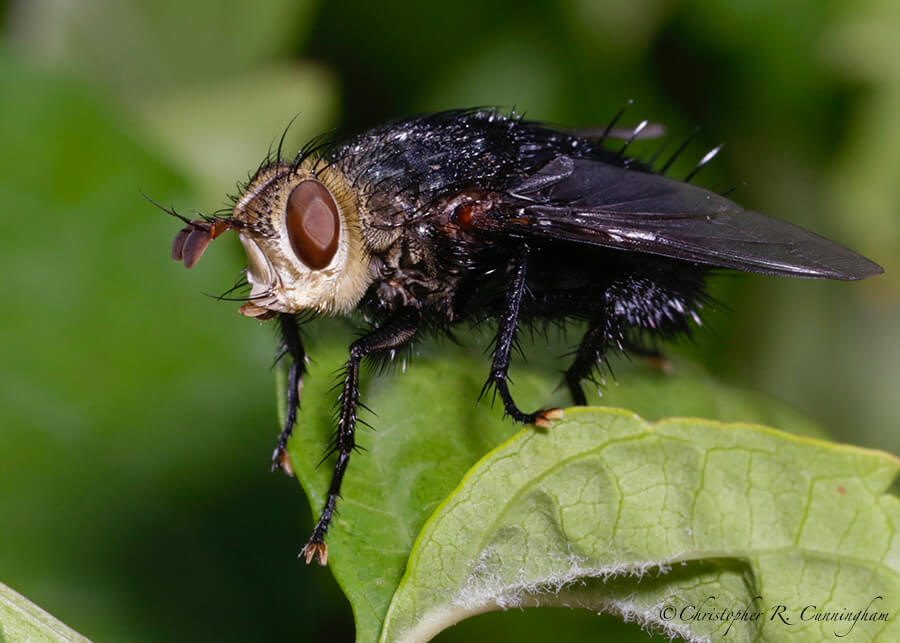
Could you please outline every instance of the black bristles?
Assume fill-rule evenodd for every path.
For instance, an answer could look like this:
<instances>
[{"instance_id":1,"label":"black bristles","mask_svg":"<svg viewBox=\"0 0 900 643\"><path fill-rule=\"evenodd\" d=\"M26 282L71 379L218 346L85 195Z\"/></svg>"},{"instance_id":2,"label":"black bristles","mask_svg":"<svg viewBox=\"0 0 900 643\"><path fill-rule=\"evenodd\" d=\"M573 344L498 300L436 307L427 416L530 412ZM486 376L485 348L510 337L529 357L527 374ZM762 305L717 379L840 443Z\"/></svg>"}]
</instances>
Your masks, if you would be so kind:
<instances>
[{"instance_id":1,"label":"black bristles","mask_svg":"<svg viewBox=\"0 0 900 643\"><path fill-rule=\"evenodd\" d=\"M685 183L690 182L693 177L708 163L716 156L723 146L725 144L720 144L712 149L703 157L692 171L688 174L684 180Z\"/></svg>"},{"instance_id":2,"label":"black bristles","mask_svg":"<svg viewBox=\"0 0 900 643\"><path fill-rule=\"evenodd\" d=\"M622 158L625 152L630 145L647 126L649 122L648 120L644 120L637 125L633 131L632 135L629 138L621 148L617 154L618 158Z\"/></svg>"},{"instance_id":3,"label":"black bristles","mask_svg":"<svg viewBox=\"0 0 900 643\"><path fill-rule=\"evenodd\" d=\"M249 303L255 301L270 298L272 293L266 292L254 296L238 297L228 297L220 295L215 295L208 293L200 293L205 296L218 301L239 302Z\"/></svg>"},{"instance_id":4,"label":"black bristles","mask_svg":"<svg viewBox=\"0 0 900 643\"><path fill-rule=\"evenodd\" d=\"M284 129L280 137L275 158L275 162L279 163L283 162L283 148L286 137L289 130L295 121L299 116L299 112L292 117Z\"/></svg>"},{"instance_id":5,"label":"black bristles","mask_svg":"<svg viewBox=\"0 0 900 643\"><path fill-rule=\"evenodd\" d=\"M624 107L620 109L607 126L600 138L598 142L602 143L610 133L618 121L622 116L626 110L629 106L633 105L634 101L633 99L629 99Z\"/></svg>"},{"instance_id":6,"label":"black bristles","mask_svg":"<svg viewBox=\"0 0 900 643\"><path fill-rule=\"evenodd\" d=\"M661 169L658 173L660 176L664 176L676 160L698 134L700 130L697 127L692 134L688 136L686 140L680 145Z\"/></svg>"},{"instance_id":7,"label":"black bristles","mask_svg":"<svg viewBox=\"0 0 900 643\"><path fill-rule=\"evenodd\" d=\"M250 285L246 278L246 271L242 271L241 275L238 278L233 285L216 298L220 300L227 300L227 297L233 293L244 288L249 288Z\"/></svg>"}]
</instances>

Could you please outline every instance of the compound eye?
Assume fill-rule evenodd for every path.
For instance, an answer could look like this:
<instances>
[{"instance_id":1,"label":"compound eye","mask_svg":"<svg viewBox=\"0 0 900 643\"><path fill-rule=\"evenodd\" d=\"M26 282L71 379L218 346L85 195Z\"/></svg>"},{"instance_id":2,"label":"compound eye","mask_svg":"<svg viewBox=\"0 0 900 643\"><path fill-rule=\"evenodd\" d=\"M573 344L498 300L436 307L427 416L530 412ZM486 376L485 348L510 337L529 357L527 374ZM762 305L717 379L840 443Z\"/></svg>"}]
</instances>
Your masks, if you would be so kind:
<instances>
[{"instance_id":1,"label":"compound eye","mask_svg":"<svg viewBox=\"0 0 900 643\"><path fill-rule=\"evenodd\" d=\"M288 199L286 211L286 223L289 239L295 255L306 265L312 269L319 270L328 266L337 251L340 223L337 204L329 191L321 182L309 179L302 182L294 188Z\"/></svg>"}]
</instances>

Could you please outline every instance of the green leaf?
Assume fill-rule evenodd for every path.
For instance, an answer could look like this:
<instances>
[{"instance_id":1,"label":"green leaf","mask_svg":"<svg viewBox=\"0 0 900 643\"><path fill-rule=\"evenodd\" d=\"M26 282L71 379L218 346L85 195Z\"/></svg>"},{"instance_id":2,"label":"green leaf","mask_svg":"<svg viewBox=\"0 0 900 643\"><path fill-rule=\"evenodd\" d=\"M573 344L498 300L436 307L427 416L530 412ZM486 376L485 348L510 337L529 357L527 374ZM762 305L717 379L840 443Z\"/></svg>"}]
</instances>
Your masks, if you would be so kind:
<instances>
[{"instance_id":1,"label":"green leaf","mask_svg":"<svg viewBox=\"0 0 900 643\"><path fill-rule=\"evenodd\" d=\"M378 415L362 414L375 430L358 429L357 442L364 451L354 455L344 480L337 516L328 535L329 565L352 605L356 620L358 641L376 640L418 534L431 514L450 495L469 470L486 452L509 439L520 429L487 402L475 405L489 366L481 350L487 338L469 337L466 348L428 343L410 363L407 372L375 376L363 373L361 400ZM741 393L679 366L675 377L641 366L630 368L617 364L617 381L609 381L602 398L616 404L626 402L643 415L654 420L669 415L696 415L726 421L778 422L782 426L814 435L817 429L777 403L755 394ZM301 416L289 448L293 466L316 516L325 501L334 459L319 464L333 430L334 373L345 361L351 333L347 327L338 336L321 332L323 321L311 326L314 334L306 341L313 361L304 382ZM558 362L552 359L567 350L567 344L551 340L525 349L533 366L527 370L514 370L514 396L524 409L566 404L567 393L559 388ZM283 400L283 370L278 400ZM545 435L529 428L525 434Z\"/></svg>"},{"instance_id":2,"label":"green leaf","mask_svg":"<svg viewBox=\"0 0 900 643\"><path fill-rule=\"evenodd\" d=\"M12 643L18 641L41 642L87 642L87 639L62 623L42 609L0 582L0 643L7 642Z\"/></svg>"},{"instance_id":3,"label":"green leaf","mask_svg":"<svg viewBox=\"0 0 900 643\"><path fill-rule=\"evenodd\" d=\"M725 637L750 640L823 640L852 631L866 640L896 640L900 631L895 615L900 584L900 546L893 530L900 520L900 503L885 491L898 472L898 460L889 455L792 436L760 426L674 418L653 425L624 410L572 409L547 432L525 429L483 459L429 521L416 542L406 574L391 604L382 641L424 641L460 619L492 609L538 605L566 605L613 613L689 640ZM885 614L887 620L824 622L803 619L803 607L815 604L806 614L863 610ZM754 621L691 620L694 605L712 612L746 607L763 613Z\"/></svg>"}]
</instances>

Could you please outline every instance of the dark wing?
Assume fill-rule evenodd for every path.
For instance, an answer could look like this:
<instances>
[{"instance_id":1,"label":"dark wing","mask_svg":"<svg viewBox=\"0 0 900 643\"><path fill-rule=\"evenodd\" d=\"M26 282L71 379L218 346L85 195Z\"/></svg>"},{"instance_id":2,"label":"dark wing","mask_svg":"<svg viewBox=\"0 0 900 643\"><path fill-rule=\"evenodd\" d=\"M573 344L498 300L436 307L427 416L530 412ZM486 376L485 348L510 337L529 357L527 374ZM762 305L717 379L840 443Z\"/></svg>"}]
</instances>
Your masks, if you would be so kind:
<instances>
[{"instance_id":1,"label":"dark wing","mask_svg":"<svg viewBox=\"0 0 900 643\"><path fill-rule=\"evenodd\" d=\"M512 198L488 224L491 229L524 238L552 239L648 253L719 267L751 272L811 278L855 280L883 273L880 266L849 249L795 225L744 209L730 200L701 188L654 174L626 169L595 160L560 156L508 191Z\"/></svg>"}]
</instances>

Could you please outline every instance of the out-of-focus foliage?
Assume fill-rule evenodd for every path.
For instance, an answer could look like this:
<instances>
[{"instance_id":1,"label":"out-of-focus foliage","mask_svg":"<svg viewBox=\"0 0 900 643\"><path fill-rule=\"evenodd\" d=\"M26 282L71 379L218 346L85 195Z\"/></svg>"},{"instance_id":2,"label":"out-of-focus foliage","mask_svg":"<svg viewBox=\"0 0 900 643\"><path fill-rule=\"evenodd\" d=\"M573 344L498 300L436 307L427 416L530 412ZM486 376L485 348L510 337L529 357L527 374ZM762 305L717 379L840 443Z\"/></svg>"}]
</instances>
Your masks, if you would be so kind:
<instances>
[{"instance_id":1,"label":"out-of-focus foliage","mask_svg":"<svg viewBox=\"0 0 900 643\"><path fill-rule=\"evenodd\" d=\"M296 126L295 142L318 133L333 121L333 83L324 72L308 76L306 86L264 87L288 69L305 69L281 47L281 60L251 49L241 55L254 63L253 74L213 68L207 70L219 104L200 88L202 69L186 84L156 88L139 102L102 76L87 77L58 67L78 69L86 48L117 25L94 21L94 36L66 49L58 64L44 57L46 42L28 40L30 31L22 26L0 52L3 99L0 103L0 130L5 152L0 158L0 192L4 200L4 233L0 239L9 304L0 321L3 343L0 431L0 577L85 636L102 640L268 640L287 637L302 625L314 639L340 638L353 628L349 610L326 570L307 570L295 558L307 525L297 485L268 472L268 458L276 432L272 381L273 335L201 293L224 291L242 262L234 240L228 240L190 274L168 259L168 244L177 223L147 203L139 190L180 209L215 209L257 163L296 111L314 112ZM202 162L192 167L170 142L192 138L216 162L219 155L231 156L231 176L209 178ZM130 56L137 70L156 63L162 71L176 64L162 57L155 61L128 47L129 37L108 64L127 69ZM208 146L202 138L208 131L193 116L205 100L208 122L221 124L222 145ZM205 36L234 48L255 46L216 29L216 20L204 20ZM265 95L265 124L253 122L252 99ZM20 6L7 7L7 30L21 26ZM217 16L218 3L193 8L200 16ZM268 22L262 2L246 20ZM168 115L164 123L146 109L151 102ZM302 35L309 25L299 22L283 28ZM185 16L174 8L164 17L176 22ZM140 17L143 3L125 3ZM236 83L234 94L225 92L229 76ZM49 8L40 21L60 19Z\"/></svg>"},{"instance_id":2,"label":"out-of-focus foliage","mask_svg":"<svg viewBox=\"0 0 900 643\"><path fill-rule=\"evenodd\" d=\"M315 0L267 0L252 4L237 0L179 2L175 0L161 0L154 2L103 0L87 2L62 2L58 0L31 0L9 3L7 33L11 41L28 52L132 100L143 100L160 92L181 90L196 83L213 82L244 74L256 74L276 60L301 47L309 33L316 4Z\"/></svg>"},{"instance_id":3,"label":"out-of-focus foliage","mask_svg":"<svg viewBox=\"0 0 900 643\"><path fill-rule=\"evenodd\" d=\"M295 115L297 124L286 133L285 146L290 151L327 128L335 121L336 97L333 77L321 66L289 55L302 46L311 25L313 0L270 0L251 4L240 0L177 2L170 0L156 2L97 0L85 3L38 0L13 4L7 31L14 50L25 52L74 75L101 92L119 99L144 129L146 143L166 153L168 160L194 181L204 200L223 199L223 187L229 190L255 166Z\"/></svg>"},{"instance_id":4,"label":"out-of-focus foliage","mask_svg":"<svg viewBox=\"0 0 900 643\"><path fill-rule=\"evenodd\" d=\"M397 3L185 0L181 2L8 0L0 4L3 33L0 48L0 172L4 233L0 238L7 295L0 364L0 578L85 635L103 640L347 638L353 629L349 610L326 570L306 569L293 560L309 528L297 485L266 471L276 425L272 389L272 334L199 293L225 291L243 263L235 240L217 242L191 274L166 259L176 224L144 202L137 188L181 210L214 210L260 160L294 114L290 146L334 126L347 133L413 111L481 104L516 106L532 117L575 126L602 126L630 97L636 101L623 120L664 122L675 144L698 124L704 130L673 172L682 177L707 148L725 140L725 150L696 180L716 190L737 186L736 201L839 239L884 265L887 275L854 285L756 277L721 278L716 285L720 314L710 316L715 332L680 348L729 383L774 394L832 430L832 438L900 452L900 234L899 129L895 121L900 98L900 10L891 3L618 1ZM527 632L593 632L594 622L561 614L502 614L477 625L500 642Z\"/></svg>"}]
</instances>

